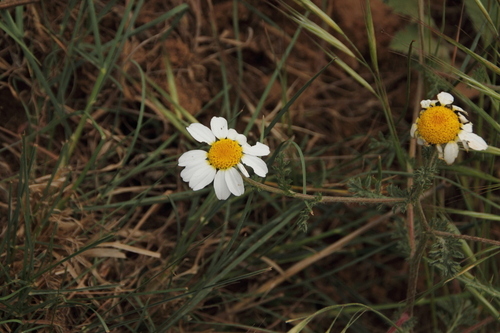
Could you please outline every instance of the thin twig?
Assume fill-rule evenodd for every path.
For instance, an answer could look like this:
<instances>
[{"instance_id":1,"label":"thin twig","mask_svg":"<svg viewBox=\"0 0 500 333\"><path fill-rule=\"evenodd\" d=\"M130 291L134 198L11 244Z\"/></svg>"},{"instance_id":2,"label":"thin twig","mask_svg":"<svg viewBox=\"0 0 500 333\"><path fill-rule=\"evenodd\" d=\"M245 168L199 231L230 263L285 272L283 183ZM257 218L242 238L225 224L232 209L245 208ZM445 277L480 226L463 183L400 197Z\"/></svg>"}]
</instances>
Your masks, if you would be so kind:
<instances>
[{"instance_id":1,"label":"thin twig","mask_svg":"<svg viewBox=\"0 0 500 333\"><path fill-rule=\"evenodd\" d=\"M14 7L30 4L39 2L41 0L9 0L5 1L2 1L0 4L0 10L3 9L8 9Z\"/></svg>"},{"instance_id":2,"label":"thin twig","mask_svg":"<svg viewBox=\"0 0 500 333\"><path fill-rule=\"evenodd\" d=\"M415 204L409 207L413 206L416 209L419 219L425 230L420 232L420 239L416 247L411 249L409 260L410 265L409 270L409 276L407 289L406 310L411 318L413 315L413 310L416 297L416 292L420 263L426 248L429 235L430 227L422 207L421 201L423 198L422 192L423 190L421 186L418 186L416 196L417 199ZM435 150L431 157L427 162L427 166L430 167L434 166L436 162L437 154Z\"/></svg>"},{"instance_id":3,"label":"thin twig","mask_svg":"<svg viewBox=\"0 0 500 333\"><path fill-rule=\"evenodd\" d=\"M326 203L337 202L348 203L371 204L381 204L400 203L405 201L405 198L370 198L352 197L330 196L323 196L318 200L318 196L311 195L290 191L285 191L278 188L266 185L255 181L249 178L244 177L245 181L254 186L269 192L275 193L290 197L297 198L305 200L317 200L321 203Z\"/></svg>"},{"instance_id":4,"label":"thin twig","mask_svg":"<svg viewBox=\"0 0 500 333\"><path fill-rule=\"evenodd\" d=\"M407 289L406 304L406 310L410 317L413 317L413 311L416 295L416 289L420 264L421 259L425 251L429 234L426 232L421 232L421 237L414 252L409 259L410 264L409 271L409 276ZM416 203L416 211L419 216L420 220L426 229L428 228L428 224L424 214L420 199Z\"/></svg>"},{"instance_id":5,"label":"thin twig","mask_svg":"<svg viewBox=\"0 0 500 333\"><path fill-rule=\"evenodd\" d=\"M445 237L450 237L459 239L472 241L486 243L484 244L489 244L497 246L500 246L500 241L497 241L484 238L465 235L459 235L447 232L432 230L431 232L435 235L437 235Z\"/></svg>"}]
</instances>

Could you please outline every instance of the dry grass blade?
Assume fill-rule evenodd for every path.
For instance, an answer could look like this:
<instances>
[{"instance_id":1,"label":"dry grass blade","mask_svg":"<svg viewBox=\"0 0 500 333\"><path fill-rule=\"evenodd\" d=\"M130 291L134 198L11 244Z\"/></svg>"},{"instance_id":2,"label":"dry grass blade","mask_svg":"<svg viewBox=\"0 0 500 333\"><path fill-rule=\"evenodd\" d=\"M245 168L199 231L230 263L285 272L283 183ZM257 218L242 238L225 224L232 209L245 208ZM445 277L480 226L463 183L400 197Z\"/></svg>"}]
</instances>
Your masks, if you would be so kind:
<instances>
[{"instance_id":1,"label":"dry grass blade","mask_svg":"<svg viewBox=\"0 0 500 333\"><path fill-rule=\"evenodd\" d=\"M40 0L5 0L0 3L0 9L7 9L19 6L36 3L40 2Z\"/></svg>"},{"instance_id":2,"label":"dry grass blade","mask_svg":"<svg viewBox=\"0 0 500 333\"><path fill-rule=\"evenodd\" d=\"M455 2L411 2L369 0L291 1L57 0L52 1L0 0L0 253L0 332L107 332L244 331L281 332L291 331L383 333L401 330L462 332L499 330L498 311L499 258L497 248L500 229L495 222L500 212L497 135L500 130L500 95L498 91L499 1L466 0L460 8ZM436 161L431 152L410 137L413 119L407 107L414 104L416 116L421 112L421 100L432 99L441 91L449 91L468 114L475 133L485 139L489 147L481 151L461 151L451 167ZM222 185L198 170L215 169L203 159L216 129L210 127L214 116L227 118L229 127L244 135L251 148L262 142L271 149L267 156L253 156L242 138L236 140L246 153L234 159L249 166L243 193L235 170L225 169L227 186L239 185L227 200L219 200L213 191ZM191 150L203 158L189 168L179 167L179 157ZM186 129L193 122L209 137L201 139Z\"/></svg>"}]
</instances>

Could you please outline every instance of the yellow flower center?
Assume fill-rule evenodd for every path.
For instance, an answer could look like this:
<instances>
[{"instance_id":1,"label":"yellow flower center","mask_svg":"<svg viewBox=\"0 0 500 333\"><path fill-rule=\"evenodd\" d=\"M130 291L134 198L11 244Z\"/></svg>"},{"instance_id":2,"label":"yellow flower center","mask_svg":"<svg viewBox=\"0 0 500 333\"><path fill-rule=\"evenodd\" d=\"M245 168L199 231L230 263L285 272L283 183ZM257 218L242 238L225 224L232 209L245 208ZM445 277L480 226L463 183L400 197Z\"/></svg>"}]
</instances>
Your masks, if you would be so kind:
<instances>
[{"instance_id":1,"label":"yellow flower center","mask_svg":"<svg viewBox=\"0 0 500 333\"><path fill-rule=\"evenodd\" d=\"M210 148L208 152L208 160L211 165L217 169L221 169L224 170L229 169L237 165L240 161L243 155L243 150L240 144L234 140L228 139L222 139L213 143Z\"/></svg>"},{"instance_id":2,"label":"yellow flower center","mask_svg":"<svg viewBox=\"0 0 500 333\"><path fill-rule=\"evenodd\" d=\"M450 109L443 106L435 106L429 108L420 114L417 124L418 135L427 142L431 144L443 144L455 140L460 130L460 123L457 114Z\"/></svg>"}]
</instances>

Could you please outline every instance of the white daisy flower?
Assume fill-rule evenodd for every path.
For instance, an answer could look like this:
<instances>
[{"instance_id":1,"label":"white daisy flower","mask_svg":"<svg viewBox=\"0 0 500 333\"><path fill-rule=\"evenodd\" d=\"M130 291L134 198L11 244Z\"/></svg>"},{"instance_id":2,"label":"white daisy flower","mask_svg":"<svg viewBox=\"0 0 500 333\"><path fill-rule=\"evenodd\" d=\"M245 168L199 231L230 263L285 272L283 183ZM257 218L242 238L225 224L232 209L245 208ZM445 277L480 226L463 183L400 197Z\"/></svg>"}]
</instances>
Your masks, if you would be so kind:
<instances>
[{"instance_id":1,"label":"white daisy flower","mask_svg":"<svg viewBox=\"0 0 500 333\"><path fill-rule=\"evenodd\" d=\"M186 128L195 140L206 143L210 145L208 152L203 150L191 150L180 156L178 165L186 168L181 173L182 180L189 183L190 188L196 191L205 187L213 181L216 196L220 200L226 200L232 194L239 196L244 193L244 187L243 180L237 169L245 176L250 177L243 164L251 167L258 176L265 177L268 171L267 164L259 157L268 155L270 151L268 146L258 142L253 146L249 145L245 136L237 133L235 129L228 129L227 120L221 117L213 117L209 128L196 122Z\"/></svg>"},{"instance_id":2,"label":"white daisy flower","mask_svg":"<svg viewBox=\"0 0 500 333\"><path fill-rule=\"evenodd\" d=\"M421 105L422 109L418 118L411 128L411 136L417 139L417 143L421 145L435 145L438 152L439 158L444 160L448 165L452 164L458 155L459 150L458 143L460 141L465 149L482 150L487 149L488 145L481 137L472 132L472 123L467 120L467 113L461 108L452 104L454 100L452 95L446 92L442 92L437 95L438 100L422 100Z\"/></svg>"}]
</instances>

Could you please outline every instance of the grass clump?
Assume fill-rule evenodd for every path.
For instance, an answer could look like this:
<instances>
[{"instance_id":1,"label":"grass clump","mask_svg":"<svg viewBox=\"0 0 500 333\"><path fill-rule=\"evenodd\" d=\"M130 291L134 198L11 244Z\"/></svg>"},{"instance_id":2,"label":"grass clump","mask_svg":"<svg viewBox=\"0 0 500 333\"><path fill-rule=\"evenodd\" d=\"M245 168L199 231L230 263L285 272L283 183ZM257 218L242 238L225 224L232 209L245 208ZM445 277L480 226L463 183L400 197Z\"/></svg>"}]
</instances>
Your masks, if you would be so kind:
<instances>
[{"instance_id":1,"label":"grass clump","mask_svg":"<svg viewBox=\"0 0 500 333\"><path fill-rule=\"evenodd\" d=\"M0 173L0 331L5 332L155 332L188 331L342 332L489 332L498 330L498 213L497 134L499 130L498 47L499 6L496 2L466 1L464 7L420 1L404 7L399 2L347 1L207 2L139 1L123 2L13 2L0 8L1 56ZM245 192L219 201L210 185L194 192L181 180L178 159L185 152L204 148L186 127L196 122L208 126L213 116L222 117L252 145L261 142L270 147L266 177L245 177ZM459 153L452 164L443 163L439 150L418 145L410 132L420 113L422 100L434 100L441 91L449 92L474 125L473 131L488 143L488 149Z\"/></svg>"}]
</instances>

